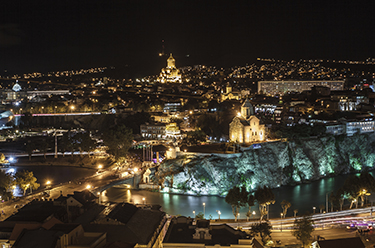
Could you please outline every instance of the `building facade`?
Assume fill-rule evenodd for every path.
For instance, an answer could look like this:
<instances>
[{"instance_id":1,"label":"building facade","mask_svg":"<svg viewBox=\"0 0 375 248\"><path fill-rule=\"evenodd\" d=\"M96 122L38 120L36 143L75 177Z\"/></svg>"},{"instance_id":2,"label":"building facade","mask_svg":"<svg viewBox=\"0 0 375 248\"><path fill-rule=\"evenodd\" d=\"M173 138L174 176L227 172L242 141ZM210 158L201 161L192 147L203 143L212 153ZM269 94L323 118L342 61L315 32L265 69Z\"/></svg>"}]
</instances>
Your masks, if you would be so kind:
<instances>
[{"instance_id":1,"label":"building facade","mask_svg":"<svg viewBox=\"0 0 375 248\"><path fill-rule=\"evenodd\" d=\"M262 93L268 95L283 95L288 92L300 92L310 90L315 86L323 86L327 87L331 90L343 90L344 86L344 80L330 81L322 81L313 80L309 81L258 81L258 93Z\"/></svg>"},{"instance_id":2,"label":"building facade","mask_svg":"<svg viewBox=\"0 0 375 248\"><path fill-rule=\"evenodd\" d=\"M241 107L241 111L232 121L229 125L229 137L231 142L248 143L260 141L264 141L266 137L265 130L265 125L261 125L259 120L254 114L254 110L252 105L247 98Z\"/></svg>"}]
</instances>

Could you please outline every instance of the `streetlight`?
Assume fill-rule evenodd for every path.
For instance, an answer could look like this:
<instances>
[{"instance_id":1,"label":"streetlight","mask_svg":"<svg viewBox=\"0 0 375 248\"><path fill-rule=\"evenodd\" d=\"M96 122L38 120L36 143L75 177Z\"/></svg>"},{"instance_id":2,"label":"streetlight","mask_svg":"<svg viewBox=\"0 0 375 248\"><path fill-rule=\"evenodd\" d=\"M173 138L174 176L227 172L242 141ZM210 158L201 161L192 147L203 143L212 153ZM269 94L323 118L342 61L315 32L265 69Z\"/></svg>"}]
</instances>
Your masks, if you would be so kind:
<instances>
[{"instance_id":1,"label":"streetlight","mask_svg":"<svg viewBox=\"0 0 375 248\"><path fill-rule=\"evenodd\" d=\"M314 205L313 210L313 214L315 214L316 207Z\"/></svg>"},{"instance_id":2,"label":"streetlight","mask_svg":"<svg viewBox=\"0 0 375 248\"><path fill-rule=\"evenodd\" d=\"M98 198L98 204L102 204L101 203L100 194L101 196L100 192L97 192Z\"/></svg>"},{"instance_id":3,"label":"streetlight","mask_svg":"<svg viewBox=\"0 0 375 248\"><path fill-rule=\"evenodd\" d=\"M102 169L103 166L100 164L98 165L98 169Z\"/></svg>"},{"instance_id":4,"label":"streetlight","mask_svg":"<svg viewBox=\"0 0 375 248\"><path fill-rule=\"evenodd\" d=\"M281 229L280 229L282 233L282 223L283 213L280 213L281 219Z\"/></svg>"},{"instance_id":5,"label":"streetlight","mask_svg":"<svg viewBox=\"0 0 375 248\"><path fill-rule=\"evenodd\" d=\"M75 106L73 104L71 107L70 105L70 107L72 113L75 108Z\"/></svg>"},{"instance_id":6,"label":"streetlight","mask_svg":"<svg viewBox=\"0 0 375 248\"><path fill-rule=\"evenodd\" d=\"M218 220L220 220L221 211L220 210L216 210L216 211L218 214Z\"/></svg>"},{"instance_id":7,"label":"streetlight","mask_svg":"<svg viewBox=\"0 0 375 248\"><path fill-rule=\"evenodd\" d=\"M90 189L91 187L91 185L89 183L86 187L86 189Z\"/></svg>"},{"instance_id":8,"label":"streetlight","mask_svg":"<svg viewBox=\"0 0 375 248\"><path fill-rule=\"evenodd\" d=\"M205 202L203 202L203 218L205 218Z\"/></svg>"},{"instance_id":9,"label":"streetlight","mask_svg":"<svg viewBox=\"0 0 375 248\"><path fill-rule=\"evenodd\" d=\"M195 219L196 212L194 211L196 210L193 210L194 218Z\"/></svg>"},{"instance_id":10,"label":"streetlight","mask_svg":"<svg viewBox=\"0 0 375 248\"><path fill-rule=\"evenodd\" d=\"M255 218L256 212L254 211L253 210L252 215L254 216L254 220Z\"/></svg>"},{"instance_id":11,"label":"streetlight","mask_svg":"<svg viewBox=\"0 0 375 248\"><path fill-rule=\"evenodd\" d=\"M143 198L142 198L144 206L146 203L145 199L146 200L147 199Z\"/></svg>"}]
</instances>

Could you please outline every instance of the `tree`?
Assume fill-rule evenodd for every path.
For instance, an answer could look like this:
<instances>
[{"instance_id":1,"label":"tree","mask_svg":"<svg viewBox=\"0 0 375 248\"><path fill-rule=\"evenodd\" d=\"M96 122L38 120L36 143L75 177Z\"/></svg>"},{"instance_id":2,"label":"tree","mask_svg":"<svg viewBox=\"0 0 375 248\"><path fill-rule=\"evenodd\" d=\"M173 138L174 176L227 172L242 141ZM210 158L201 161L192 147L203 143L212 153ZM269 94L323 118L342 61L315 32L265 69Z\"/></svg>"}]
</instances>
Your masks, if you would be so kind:
<instances>
[{"instance_id":1,"label":"tree","mask_svg":"<svg viewBox=\"0 0 375 248\"><path fill-rule=\"evenodd\" d=\"M341 188L336 192L335 196L337 200L338 199L340 207L340 211L344 210L343 209L343 206L345 198L345 193L343 189Z\"/></svg>"},{"instance_id":2,"label":"tree","mask_svg":"<svg viewBox=\"0 0 375 248\"><path fill-rule=\"evenodd\" d=\"M11 174L4 172L6 171L0 170L0 194L2 197L3 200L7 192L13 184L13 176Z\"/></svg>"},{"instance_id":3,"label":"tree","mask_svg":"<svg viewBox=\"0 0 375 248\"><path fill-rule=\"evenodd\" d=\"M24 196L25 194L27 189L30 188L35 190L39 188L40 184L36 182L37 180L38 179L34 177L33 172L32 172L24 170L21 172L16 172L15 177L15 182L24 192Z\"/></svg>"},{"instance_id":4,"label":"tree","mask_svg":"<svg viewBox=\"0 0 375 248\"><path fill-rule=\"evenodd\" d=\"M312 232L314 231L314 227L313 225L314 223L310 216L306 215L301 218L295 220L294 223L294 230L292 233L297 239L298 240L302 242L303 247L305 247L308 243L308 242L311 237Z\"/></svg>"},{"instance_id":5,"label":"tree","mask_svg":"<svg viewBox=\"0 0 375 248\"><path fill-rule=\"evenodd\" d=\"M271 231L272 227L267 219L265 222L253 224L251 227L251 231L250 231L253 236L257 236L258 235L260 236L263 244L264 246L271 238Z\"/></svg>"},{"instance_id":6,"label":"tree","mask_svg":"<svg viewBox=\"0 0 375 248\"><path fill-rule=\"evenodd\" d=\"M281 206L283 210L283 215L284 219L287 213L288 208L292 207L291 206L291 203L285 200L284 199L281 203Z\"/></svg>"},{"instance_id":7,"label":"tree","mask_svg":"<svg viewBox=\"0 0 375 248\"><path fill-rule=\"evenodd\" d=\"M79 132L81 133L77 133L72 137L72 141L77 149L80 151L80 156L82 156L82 151L87 151L90 157L90 151L94 150L96 147L95 141L93 140L88 132Z\"/></svg>"},{"instance_id":8,"label":"tree","mask_svg":"<svg viewBox=\"0 0 375 248\"><path fill-rule=\"evenodd\" d=\"M352 201L351 202L350 208L352 208L353 204L355 203L357 208L358 206L359 198L361 198L361 206L363 206L364 205L365 197L370 194L368 193L375 190L375 179L367 172L363 172L359 175L361 176L352 175L347 178L344 183L342 190L344 192L345 198L347 198Z\"/></svg>"},{"instance_id":9,"label":"tree","mask_svg":"<svg viewBox=\"0 0 375 248\"><path fill-rule=\"evenodd\" d=\"M63 152L63 157L66 151L70 151L71 153L72 158L75 150L75 145L73 139L74 134L70 129L67 133L63 134L63 135L59 144L59 146L62 152Z\"/></svg>"},{"instance_id":10,"label":"tree","mask_svg":"<svg viewBox=\"0 0 375 248\"><path fill-rule=\"evenodd\" d=\"M349 199L351 201L350 208L350 210L355 202L357 207L358 205L358 199L360 195L360 191L362 190L361 183L359 177L354 175L351 175L346 179L342 188L345 193L345 198Z\"/></svg>"},{"instance_id":11,"label":"tree","mask_svg":"<svg viewBox=\"0 0 375 248\"><path fill-rule=\"evenodd\" d=\"M254 195L250 194L248 194L247 200L246 204L247 202L248 207L248 211L246 215L247 216L247 220L250 220L248 219L252 216L251 207L255 205L255 200Z\"/></svg>"},{"instance_id":12,"label":"tree","mask_svg":"<svg viewBox=\"0 0 375 248\"><path fill-rule=\"evenodd\" d=\"M319 205L320 213L324 212L323 211L324 208L325 210L325 205L324 204L321 204Z\"/></svg>"},{"instance_id":13,"label":"tree","mask_svg":"<svg viewBox=\"0 0 375 248\"><path fill-rule=\"evenodd\" d=\"M260 222L264 219L262 218L268 214L267 206L268 206L275 203L275 197L271 189L266 186L262 187L264 188L259 187L254 194L255 198L259 205L260 217Z\"/></svg>"},{"instance_id":14,"label":"tree","mask_svg":"<svg viewBox=\"0 0 375 248\"><path fill-rule=\"evenodd\" d=\"M247 199L248 194L245 187L240 188L236 186L233 187L233 188L228 191L228 193L225 198L226 203L228 203L232 208L232 212L235 218L235 221L237 221L238 214L241 207L245 206L247 202L248 197Z\"/></svg>"},{"instance_id":15,"label":"tree","mask_svg":"<svg viewBox=\"0 0 375 248\"><path fill-rule=\"evenodd\" d=\"M187 133L186 139L188 143L195 144L199 144L197 143L206 141L206 134L201 130L197 130L188 132Z\"/></svg>"},{"instance_id":16,"label":"tree","mask_svg":"<svg viewBox=\"0 0 375 248\"><path fill-rule=\"evenodd\" d=\"M294 209L293 213L294 211L294 217L296 217L298 212L298 209Z\"/></svg>"},{"instance_id":17,"label":"tree","mask_svg":"<svg viewBox=\"0 0 375 248\"><path fill-rule=\"evenodd\" d=\"M104 143L108 148L107 152L112 155L117 159L121 157L125 157L127 154L132 144L133 139L132 130L128 129L125 125L119 125L114 128L110 129L106 132L104 133L103 138Z\"/></svg>"},{"instance_id":18,"label":"tree","mask_svg":"<svg viewBox=\"0 0 375 248\"><path fill-rule=\"evenodd\" d=\"M27 153L29 157L29 161L31 161L32 154L35 148L35 143L31 141L33 140L29 139L26 141L26 145L25 148Z\"/></svg>"},{"instance_id":19,"label":"tree","mask_svg":"<svg viewBox=\"0 0 375 248\"><path fill-rule=\"evenodd\" d=\"M48 143L46 138L42 138L38 140L37 146L44 155L44 159L46 159L46 155L48 148L49 148Z\"/></svg>"},{"instance_id":20,"label":"tree","mask_svg":"<svg viewBox=\"0 0 375 248\"><path fill-rule=\"evenodd\" d=\"M204 214L202 212L198 212L200 213L196 214L196 219L204 219Z\"/></svg>"},{"instance_id":21,"label":"tree","mask_svg":"<svg viewBox=\"0 0 375 248\"><path fill-rule=\"evenodd\" d=\"M359 177L359 181L360 179L362 189L361 189L359 194L361 199L361 205L363 208L365 200L366 196L370 195L369 191L370 192L371 192L375 190L375 180L373 176L367 172L362 172Z\"/></svg>"}]
</instances>

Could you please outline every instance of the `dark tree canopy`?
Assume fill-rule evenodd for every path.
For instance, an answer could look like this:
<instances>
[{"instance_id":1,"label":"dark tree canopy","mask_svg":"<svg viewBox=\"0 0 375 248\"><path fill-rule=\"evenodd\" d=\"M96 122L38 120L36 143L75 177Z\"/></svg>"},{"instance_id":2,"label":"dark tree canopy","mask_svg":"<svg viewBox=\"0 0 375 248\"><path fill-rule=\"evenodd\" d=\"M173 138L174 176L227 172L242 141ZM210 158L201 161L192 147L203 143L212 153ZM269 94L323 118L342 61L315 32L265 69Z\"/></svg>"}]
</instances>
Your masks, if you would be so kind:
<instances>
[{"instance_id":1,"label":"dark tree canopy","mask_svg":"<svg viewBox=\"0 0 375 248\"><path fill-rule=\"evenodd\" d=\"M268 220L267 221L260 223L253 224L251 227L251 234L255 236L258 235L260 236L263 244L264 246L271 238L271 231L272 227Z\"/></svg>"},{"instance_id":2,"label":"dark tree canopy","mask_svg":"<svg viewBox=\"0 0 375 248\"><path fill-rule=\"evenodd\" d=\"M24 192L24 196L25 194L27 189L30 188L35 190L39 188L40 184L38 182L37 184L37 179L38 178L34 177L33 172L25 170L21 171L17 171L15 175L15 182Z\"/></svg>"},{"instance_id":3,"label":"dark tree canopy","mask_svg":"<svg viewBox=\"0 0 375 248\"><path fill-rule=\"evenodd\" d=\"M128 151L131 147L133 139L133 137L131 129L129 129L124 125L118 125L113 128L108 130L103 135L103 140L105 145L109 147L107 152L112 155L117 159L121 157L125 157L127 155Z\"/></svg>"},{"instance_id":4,"label":"dark tree canopy","mask_svg":"<svg viewBox=\"0 0 375 248\"><path fill-rule=\"evenodd\" d=\"M261 216L260 221L262 221L263 217L267 215L268 212L267 207L268 205L276 203L275 202L275 198L274 194L271 189L266 186L262 187L264 188L259 187L256 191L254 195L255 198L259 205L259 209L260 213Z\"/></svg>"},{"instance_id":5,"label":"dark tree canopy","mask_svg":"<svg viewBox=\"0 0 375 248\"><path fill-rule=\"evenodd\" d=\"M231 204L233 214L235 218L236 221L237 219L240 208L246 206L246 205L248 201L248 192L247 192L245 187L240 188L236 186L231 189L228 192L227 197L226 195L225 200L230 206Z\"/></svg>"},{"instance_id":6,"label":"dark tree canopy","mask_svg":"<svg viewBox=\"0 0 375 248\"><path fill-rule=\"evenodd\" d=\"M310 216L302 216L304 217L295 220L294 223L295 228L293 232L292 233L297 239L297 240L301 241L301 242L304 248L307 244L308 244L311 237L311 233L314 231L314 227L313 225L314 223Z\"/></svg>"}]
</instances>

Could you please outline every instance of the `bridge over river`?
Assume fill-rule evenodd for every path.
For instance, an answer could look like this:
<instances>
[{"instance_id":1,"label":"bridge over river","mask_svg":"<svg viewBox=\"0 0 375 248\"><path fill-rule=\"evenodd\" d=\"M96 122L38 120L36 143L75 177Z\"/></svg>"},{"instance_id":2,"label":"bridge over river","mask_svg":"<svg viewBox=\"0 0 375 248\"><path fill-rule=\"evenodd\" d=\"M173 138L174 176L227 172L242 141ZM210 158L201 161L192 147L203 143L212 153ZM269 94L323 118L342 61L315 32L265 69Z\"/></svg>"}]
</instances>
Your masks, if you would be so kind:
<instances>
[{"instance_id":1,"label":"bridge over river","mask_svg":"<svg viewBox=\"0 0 375 248\"><path fill-rule=\"evenodd\" d=\"M131 176L119 179L115 179L110 181L106 184L99 186L92 191L95 193L100 193L112 187L120 185L125 185L125 187L134 189L138 189L139 188L138 186L141 181L142 175L137 174L135 175L131 175Z\"/></svg>"}]
</instances>

